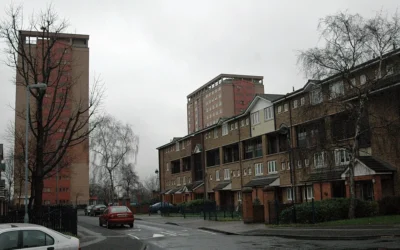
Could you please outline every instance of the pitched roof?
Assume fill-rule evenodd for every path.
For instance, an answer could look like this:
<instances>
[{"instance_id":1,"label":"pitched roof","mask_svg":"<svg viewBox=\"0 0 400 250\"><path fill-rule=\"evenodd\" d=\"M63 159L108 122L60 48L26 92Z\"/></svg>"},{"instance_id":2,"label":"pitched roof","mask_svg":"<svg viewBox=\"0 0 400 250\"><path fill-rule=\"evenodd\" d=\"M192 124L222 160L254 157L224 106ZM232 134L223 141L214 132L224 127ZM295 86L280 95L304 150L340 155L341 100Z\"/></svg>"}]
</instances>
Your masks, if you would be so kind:
<instances>
[{"instance_id":1,"label":"pitched roof","mask_svg":"<svg viewBox=\"0 0 400 250\"><path fill-rule=\"evenodd\" d=\"M278 175L276 175L272 176L265 177L265 176L260 177L256 177L244 185L244 187L262 187L267 186L274 182L278 177Z\"/></svg>"},{"instance_id":2,"label":"pitched roof","mask_svg":"<svg viewBox=\"0 0 400 250\"><path fill-rule=\"evenodd\" d=\"M216 187L213 188L213 190L221 190L230 184L230 182L224 182L217 184Z\"/></svg>"},{"instance_id":3,"label":"pitched roof","mask_svg":"<svg viewBox=\"0 0 400 250\"><path fill-rule=\"evenodd\" d=\"M272 102L284 96L285 95L279 94L256 94L259 96Z\"/></svg>"},{"instance_id":4,"label":"pitched roof","mask_svg":"<svg viewBox=\"0 0 400 250\"><path fill-rule=\"evenodd\" d=\"M190 184L186 185L186 188L189 190L187 191L192 191L194 190L203 184L203 181L196 181Z\"/></svg>"},{"instance_id":5,"label":"pitched roof","mask_svg":"<svg viewBox=\"0 0 400 250\"><path fill-rule=\"evenodd\" d=\"M377 173L387 172L391 172L396 171L391 165L372 156L362 156L358 158L358 159L369 168L373 170Z\"/></svg>"},{"instance_id":6,"label":"pitched roof","mask_svg":"<svg viewBox=\"0 0 400 250\"><path fill-rule=\"evenodd\" d=\"M310 174L309 177L305 182L314 182L330 180L337 180L342 179L341 177L342 173L346 170L346 167L338 167L340 168L328 169L324 169L315 171Z\"/></svg>"}]
</instances>

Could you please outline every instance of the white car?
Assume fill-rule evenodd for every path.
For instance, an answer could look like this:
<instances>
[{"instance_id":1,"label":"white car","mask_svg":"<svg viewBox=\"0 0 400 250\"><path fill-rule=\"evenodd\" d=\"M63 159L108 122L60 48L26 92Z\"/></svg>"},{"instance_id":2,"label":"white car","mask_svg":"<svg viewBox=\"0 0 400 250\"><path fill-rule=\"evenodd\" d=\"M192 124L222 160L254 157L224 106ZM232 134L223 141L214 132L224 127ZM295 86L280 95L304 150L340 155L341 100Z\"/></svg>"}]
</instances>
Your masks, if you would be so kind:
<instances>
[{"instance_id":1,"label":"white car","mask_svg":"<svg viewBox=\"0 0 400 250\"><path fill-rule=\"evenodd\" d=\"M8 224L0 224L0 250L28 249L31 250L80 250L80 242L78 238L69 236L39 225L24 223L10 223Z\"/></svg>"}]
</instances>

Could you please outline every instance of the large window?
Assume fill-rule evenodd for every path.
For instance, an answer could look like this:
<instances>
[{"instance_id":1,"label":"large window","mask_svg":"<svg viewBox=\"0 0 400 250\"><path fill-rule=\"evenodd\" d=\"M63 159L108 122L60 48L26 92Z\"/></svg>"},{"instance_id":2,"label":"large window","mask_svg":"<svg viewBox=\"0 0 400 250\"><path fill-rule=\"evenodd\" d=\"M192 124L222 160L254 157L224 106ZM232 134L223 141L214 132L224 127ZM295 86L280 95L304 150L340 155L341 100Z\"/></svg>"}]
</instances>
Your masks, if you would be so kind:
<instances>
[{"instance_id":1,"label":"large window","mask_svg":"<svg viewBox=\"0 0 400 250\"><path fill-rule=\"evenodd\" d=\"M323 144L325 140L324 125L324 121L320 120L322 121L314 122L315 123L301 125L296 127L297 132L297 146L302 148L309 147L314 147Z\"/></svg>"},{"instance_id":2,"label":"large window","mask_svg":"<svg viewBox=\"0 0 400 250\"><path fill-rule=\"evenodd\" d=\"M276 161L269 161L268 164L268 174L276 173L277 172L276 165Z\"/></svg>"},{"instance_id":3,"label":"large window","mask_svg":"<svg viewBox=\"0 0 400 250\"><path fill-rule=\"evenodd\" d=\"M220 161L219 148L212 150L206 152L207 160L207 167L216 166L216 165L220 165Z\"/></svg>"},{"instance_id":4,"label":"large window","mask_svg":"<svg viewBox=\"0 0 400 250\"><path fill-rule=\"evenodd\" d=\"M314 154L314 167L317 168L321 168L325 166L325 153L323 152L319 152Z\"/></svg>"},{"instance_id":5,"label":"large window","mask_svg":"<svg viewBox=\"0 0 400 250\"><path fill-rule=\"evenodd\" d=\"M288 150L288 140L287 135L284 135L276 133L269 133L271 134L267 134L267 154L276 154L274 153L284 152Z\"/></svg>"},{"instance_id":6,"label":"large window","mask_svg":"<svg viewBox=\"0 0 400 250\"><path fill-rule=\"evenodd\" d=\"M180 160L176 160L171 162L172 168L172 174L179 173L180 171Z\"/></svg>"},{"instance_id":7,"label":"large window","mask_svg":"<svg viewBox=\"0 0 400 250\"><path fill-rule=\"evenodd\" d=\"M222 127L222 136L227 135L229 130L228 129L228 124L223 124Z\"/></svg>"},{"instance_id":8,"label":"large window","mask_svg":"<svg viewBox=\"0 0 400 250\"><path fill-rule=\"evenodd\" d=\"M288 188L286 189L287 199L288 201L292 201L294 197L293 193L291 192L293 191L292 188Z\"/></svg>"},{"instance_id":9,"label":"large window","mask_svg":"<svg viewBox=\"0 0 400 250\"><path fill-rule=\"evenodd\" d=\"M252 125L254 125L260 123L259 116L259 111L257 111L251 114Z\"/></svg>"},{"instance_id":10,"label":"large window","mask_svg":"<svg viewBox=\"0 0 400 250\"><path fill-rule=\"evenodd\" d=\"M303 199L306 200L311 200L313 197L314 199L313 186L306 186L303 190Z\"/></svg>"},{"instance_id":11,"label":"large window","mask_svg":"<svg viewBox=\"0 0 400 250\"><path fill-rule=\"evenodd\" d=\"M256 163L255 166L255 171L254 171L256 176L260 176L263 175L263 163Z\"/></svg>"},{"instance_id":12,"label":"large window","mask_svg":"<svg viewBox=\"0 0 400 250\"><path fill-rule=\"evenodd\" d=\"M219 170L216 170L215 175L216 173L216 181L219 181L220 179L220 175L218 174L220 174Z\"/></svg>"},{"instance_id":13,"label":"large window","mask_svg":"<svg viewBox=\"0 0 400 250\"><path fill-rule=\"evenodd\" d=\"M332 83L329 85L329 98L332 99L336 98L340 96L344 95L344 86L342 81L338 82Z\"/></svg>"},{"instance_id":14,"label":"large window","mask_svg":"<svg viewBox=\"0 0 400 250\"><path fill-rule=\"evenodd\" d=\"M259 137L249 140L243 142L244 144L244 159L249 159L262 156L262 141L261 137Z\"/></svg>"},{"instance_id":15,"label":"large window","mask_svg":"<svg viewBox=\"0 0 400 250\"><path fill-rule=\"evenodd\" d=\"M223 147L223 163L227 163L239 161L239 145L238 143Z\"/></svg>"},{"instance_id":16,"label":"large window","mask_svg":"<svg viewBox=\"0 0 400 250\"><path fill-rule=\"evenodd\" d=\"M183 170L181 171L190 171L191 169L191 160L190 155L189 157L183 158L183 164L182 168Z\"/></svg>"}]
</instances>

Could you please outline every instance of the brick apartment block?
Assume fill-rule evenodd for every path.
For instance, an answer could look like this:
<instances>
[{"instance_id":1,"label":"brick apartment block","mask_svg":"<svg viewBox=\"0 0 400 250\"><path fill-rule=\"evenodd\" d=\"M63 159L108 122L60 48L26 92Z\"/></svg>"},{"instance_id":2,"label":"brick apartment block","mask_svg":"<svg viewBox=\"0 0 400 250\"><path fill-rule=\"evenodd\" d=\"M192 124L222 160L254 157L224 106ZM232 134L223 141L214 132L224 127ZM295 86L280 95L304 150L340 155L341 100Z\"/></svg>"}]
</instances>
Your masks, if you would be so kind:
<instances>
[{"instance_id":1,"label":"brick apartment block","mask_svg":"<svg viewBox=\"0 0 400 250\"><path fill-rule=\"evenodd\" d=\"M358 66L347 77L353 86L343 83L343 77L336 75L320 81L311 80L302 88L286 95L257 94L242 113L228 118L221 117L216 124L190 134L184 137L174 138L171 142L159 147L159 165L162 199L177 204L181 202L204 197L204 191L208 199L215 200L218 206L236 206L242 199L242 191L250 192L252 201L258 198L264 206L269 198L264 194L269 191L275 199L282 203L305 202L313 198L318 200L350 196L348 176L349 150L353 142L355 115L347 112L342 104L357 101L357 90L369 86L370 95L360 131L364 131L357 140L360 146L359 156L356 157L355 174L356 197L365 200L379 200L386 196L400 194L399 172L400 168L400 62L400 50L394 50L386 55L383 63L381 76L377 77L378 60L374 59ZM281 128L287 128L289 135Z\"/></svg>"}]
</instances>

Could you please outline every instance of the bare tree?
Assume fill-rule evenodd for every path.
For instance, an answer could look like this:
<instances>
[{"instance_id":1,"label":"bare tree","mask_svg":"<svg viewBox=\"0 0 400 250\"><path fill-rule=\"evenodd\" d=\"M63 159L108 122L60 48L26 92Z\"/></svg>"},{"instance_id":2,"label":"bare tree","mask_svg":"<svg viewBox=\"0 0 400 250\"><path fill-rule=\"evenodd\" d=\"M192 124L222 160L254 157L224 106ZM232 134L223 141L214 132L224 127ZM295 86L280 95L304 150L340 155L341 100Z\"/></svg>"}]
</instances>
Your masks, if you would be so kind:
<instances>
[{"instance_id":1,"label":"bare tree","mask_svg":"<svg viewBox=\"0 0 400 250\"><path fill-rule=\"evenodd\" d=\"M72 45L62 37L62 33L67 31L68 23L65 19L60 19L56 12L50 6L38 14L32 16L27 24L23 23L22 7L14 7L12 4L6 13L6 17L0 22L0 36L7 45L5 52L7 56L7 65L16 70L16 82L17 88L25 88L29 85L43 83L47 85L47 90L38 90L30 89L30 93L33 99L29 122L30 134L32 138L32 150L29 150L29 170L31 174L31 196L34 200L34 210L38 213L41 209L43 185L43 179L52 174L61 162L67 162L72 149L79 144L87 143L88 137L94 126L88 127L89 121L98 109L102 98L102 86L96 78L89 92L89 97L78 95L77 90L81 88L80 81L81 74L75 74L71 77L71 67L73 63L71 56ZM15 137L21 137L25 134L23 127L15 127ZM16 114L19 119L25 120L26 110L22 111L16 109ZM24 147L16 142L16 152L25 152Z\"/></svg>"},{"instance_id":2,"label":"bare tree","mask_svg":"<svg viewBox=\"0 0 400 250\"><path fill-rule=\"evenodd\" d=\"M120 180L120 184L123 189L125 193L125 196L130 198L132 193L132 191L137 185L139 181L139 179L133 167L133 164L126 164L121 167L121 172L120 170L121 175Z\"/></svg>"},{"instance_id":3,"label":"bare tree","mask_svg":"<svg viewBox=\"0 0 400 250\"><path fill-rule=\"evenodd\" d=\"M328 101L320 105L318 112L328 114L333 107L338 112L343 112L346 116L352 129L351 137L345 146L342 141L340 147L345 147L349 153L349 171L350 199L349 218L355 218L355 192L354 169L356 161L360 156L360 141L363 136L371 132L372 127L367 124L368 117L376 115L368 112L372 91L383 82L393 69L382 67L386 55L399 45L400 25L397 13L389 17L380 12L374 18L366 19L357 14L353 15L341 12L321 19L319 29L323 44L319 47L301 51L298 57L298 61L306 76L318 80L331 79L340 83L324 93L319 90L317 100L324 95ZM373 65L364 65L365 69L369 69L373 74L367 75L361 84L357 84L354 79L354 69L359 69L359 65L372 59L376 60ZM316 82L313 87L317 90L322 87ZM348 91L349 95L344 95L344 90ZM308 109L308 113L313 112Z\"/></svg>"},{"instance_id":4,"label":"bare tree","mask_svg":"<svg viewBox=\"0 0 400 250\"><path fill-rule=\"evenodd\" d=\"M5 172L3 174L4 178L6 182L6 187L8 191L8 195L7 199L10 204L11 202L11 197L13 197L14 185L15 179L20 179L19 176L15 176L14 169L14 159L13 154L12 152L7 154L5 160L4 158L4 162L6 166Z\"/></svg>"},{"instance_id":5,"label":"bare tree","mask_svg":"<svg viewBox=\"0 0 400 250\"><path fill-rule=\"evenodd\" d=\"M149 175L144 181L143 185L146 189L147 191L151 193L151 192L156 191L159 189L158 184L158 176L156 175Z\"/></svg>"},{"instance_id":6,"label":"bare tree","mask_svg":"<svg viewBox=\"0 0 400 250\"><path fill-rule=\"evenodd\" d=\"M114 201L115 184L119 182L116 178L122 167L133 158L133 164L136 164L136 161L139 148L139 137L135 135L130 125L125 125L120 121L109 115L100 118L101 120L91 136L90 149L93 153L93 157L92 164L100 178L106 179L110 186L111 192L111 200Z\"/></svg>"}]
</instances>

